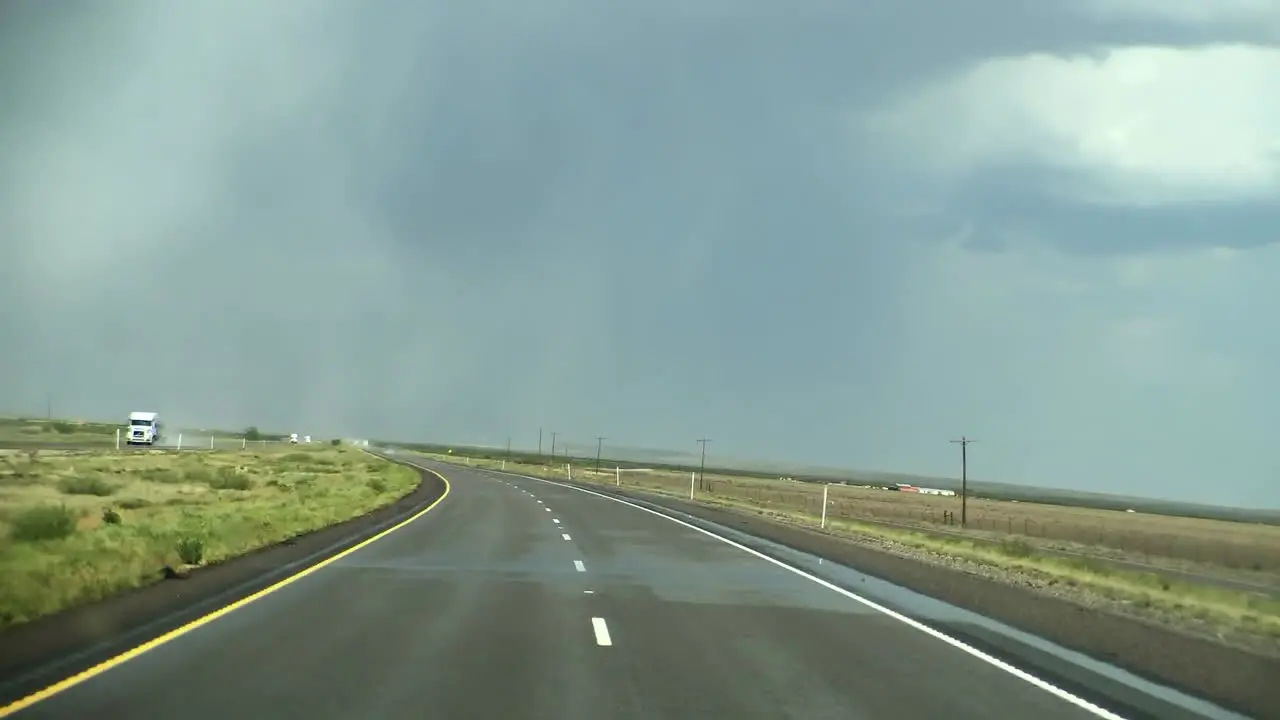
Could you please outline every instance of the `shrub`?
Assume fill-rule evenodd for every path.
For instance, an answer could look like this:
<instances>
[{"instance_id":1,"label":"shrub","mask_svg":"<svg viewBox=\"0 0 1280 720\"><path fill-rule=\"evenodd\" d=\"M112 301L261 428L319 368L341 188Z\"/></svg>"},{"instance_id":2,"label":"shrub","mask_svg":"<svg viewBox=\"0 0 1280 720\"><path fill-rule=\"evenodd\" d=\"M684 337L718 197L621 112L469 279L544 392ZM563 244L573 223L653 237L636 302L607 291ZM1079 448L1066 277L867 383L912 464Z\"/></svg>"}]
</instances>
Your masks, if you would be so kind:
<instances>
[{"instance_id":1,"label":"shrub","mask_svg":"<svg viewBox=\"0 0 1280 720\"><path fill-rule=\"evenodd\" d=\"M132 510L144 508L149 506L153 503L143 498L123 498L117 503L120 508L128 510Z\"/></svg>"},{"instance_id":2,"label":"shrub","mask_svg":"<svg viewBox=\"0 0 1280 720\"><path fill-rule=\"evenodd\" d=\"M248 426L244 432L244 438L249 441L257 441L262 439L262 436L259 430L256 426Z\"/></svg>"},{"instance_id":3,"label":"shrub","mask_svg":"<svg viewBox=\"0 0 1280 720\"><path fill-rule=\"evenodd\" d=\"M65 478L59 484L59 490L65 494L74 495L89 495L101 497L112 495L116 491L117 487L99 476L91 475L85 476Z\"/></svg>"},{"instance_id":4,"label":"shrub","mask_svg":"<svg viewBox=\"0 0 1280 720\"><path fill-rule=\"evenodd\" d=\"M63 422L54 422L51 427L56 433L65 435L72 434L76 431L75 427L69 423Z\"/></svg>"},{"instance_id":5,"label":"shrub","mask_svg":"<svg viewBox=\"0 0 1280 720\"><path fill-rule=\"evenodd\" d=\"M380 494L386 492L388 488L387 483L381 478L375 477L368 480L368 485L375 493Z\"/></svg>"},{"instance_id":6,"label":"shrub","mask_svg":"<svg viewBox=\"0 0 1280 720\"><path fill-rule=\"evenodd\" d=\"M181 483L184 479L182 473L177 470L168 468L146 468L138 471L138 475L145 481L160 483Z\"/></svg>"},{"instance_id":7,"label":"shrub","mask_svg":"<svg viewBox=\"0 0 1280 720\"><path fill-rule=\"evenodd\" d=\"M178 543L176 548L179 558L184 564L191 565L199 565L203 560L204 546L204 542L201 538L195 537L183 537Z\"/></svg>"},{"instance_id":8,"label":"shrub","mask_svg":"<svg viewBox=\"0 0 1280 720\"><path fill-rule=\"evenodd\" d=\"M122 523L122 518L118 512L110 508L103 509L102 520L104 524L115 525Z\"/></svg>"},{"instance_id":9,"label":"shrub","mask_svg":"<svg viewBox=\"0 0 1280 720\"><path fill-rule=\"evenodd\" d=\"M210 477L207 481L207 485L212 489L217 490L248 490L252 489L253 485L251 478L234 470L228 468L224 468Z\"/></svg>"},{"instance_id":10,"label":"shrub","mask_svg":"<svg viewBox=\"0 0 1280 720\"><path fill-rule=\"evenodd\" d=\"M338 446L342 443L340 438L333 438L335 439L331 439L330 444L333 446Z\"/></svg>"},{"instance_id":11,"label":"shrub","mask_svg":"<svg viewBox=\"0 0 1280 720\"><path fill-rule=\"evenodd\" d=\"M75 533L78 517L64 505L55 506L44 505L28 508L18 513L11 520L11 538L16 541L31 542L63 539Z\"/></svg>"},{"instance_id":12,"label":"shrub","mask_svg":"<svg viewBox=\"0 0 1280 720\"><path fill-rule=\"evenodd\" d=\"M1035 548L1028 542L1020 538L1008 538L1001 542L999 548L1000 552L1005 555L1014 558L1028 558L1035 554Z\"/></svg>"}]
</instances>

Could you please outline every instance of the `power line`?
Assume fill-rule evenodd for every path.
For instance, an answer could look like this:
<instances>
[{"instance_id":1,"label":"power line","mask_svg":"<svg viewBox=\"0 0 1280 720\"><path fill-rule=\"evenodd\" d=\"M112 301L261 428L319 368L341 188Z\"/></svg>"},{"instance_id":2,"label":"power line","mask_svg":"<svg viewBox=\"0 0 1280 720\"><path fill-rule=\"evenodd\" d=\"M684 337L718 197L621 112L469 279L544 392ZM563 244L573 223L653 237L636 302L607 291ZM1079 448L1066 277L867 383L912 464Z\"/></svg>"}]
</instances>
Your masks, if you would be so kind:
<instances>
[{"instance_id":1,"label":"power line","mask_svg":"<svg viewBox=\"0 0 1280 720\"><path fill-rule=\"evenodd\" d=\"M962 479L961 500L962 504L961 523L962 528L966 527L967 519L967 445L977 441L962 435L961 439L948 441L960 445L962 449Z\"/></svg>"},{"instance_id":2,"label":"power line","mask_svg":"<svg viewBox=\"0 0 1280 720\"><path fill-rule=\"evenodd\" d=\"M602 444L607 438L602 436L597 436L597 451L595 467L595 471L599 474L600 468Z\"/></svg>"},{"instance_id":3,"label":"power line","mask_svg":"<svg viewBox=\"0 0 1280 720\"><path fill-rule=\"evenodd\" d=\"M706 448L708 443L713 441L710 439L703 438L696 441L701 445L701 457L698 481L699 490L704 490L704 480L705 468Z\"/></svg>"}]
</instances>

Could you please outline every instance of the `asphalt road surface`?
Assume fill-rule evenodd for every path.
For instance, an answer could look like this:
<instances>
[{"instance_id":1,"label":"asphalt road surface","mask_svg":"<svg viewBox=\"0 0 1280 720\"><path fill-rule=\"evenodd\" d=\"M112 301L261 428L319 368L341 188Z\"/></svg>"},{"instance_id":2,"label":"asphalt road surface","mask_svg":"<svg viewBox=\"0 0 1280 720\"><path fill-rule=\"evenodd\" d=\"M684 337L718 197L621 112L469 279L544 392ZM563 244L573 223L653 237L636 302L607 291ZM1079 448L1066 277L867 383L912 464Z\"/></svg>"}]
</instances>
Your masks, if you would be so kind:
<instances>
[{"instance_id":1,"label":"asphalt road surface","mask_svg":"<svg viewBox=\"0 0 1280 720\"><path fill-rule=\"evenodd\" d=\"M1149 697L1112 714L1006 666L1001 667L905 621L691 527L615 501L540 481L437 465L451 482L450 495L422 518L326 567L15 713L15 719L56 718L221 720L225 718L545 718L559 720L687 718L699 720L769 718L909 720L1019 718L1061 720L1106 717L1202 717Z\"/></svg>"}]
</instances>

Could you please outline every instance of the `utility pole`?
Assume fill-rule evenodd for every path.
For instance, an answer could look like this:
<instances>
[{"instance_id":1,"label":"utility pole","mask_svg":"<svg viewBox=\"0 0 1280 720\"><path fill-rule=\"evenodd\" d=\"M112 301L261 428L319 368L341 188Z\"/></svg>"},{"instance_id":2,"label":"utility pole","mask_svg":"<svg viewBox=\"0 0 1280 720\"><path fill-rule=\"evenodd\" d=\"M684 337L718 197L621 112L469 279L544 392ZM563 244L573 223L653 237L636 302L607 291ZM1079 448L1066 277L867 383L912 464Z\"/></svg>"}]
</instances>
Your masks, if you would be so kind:
<instances>
[{"instance_id":1,"label":"utility pole","mask_svg":"<svg viewBox=\"0 0 1280 720\"><path fill-rule=\"evenodd\" d=\"M509 462L510 461L511 445L511 439L508 435L507 439L505 460Z\"/></svg>"},{"instance_id":2,"label":"utility pole","mask_svg":"<svg viewBox=\"0 0 1280 720\"><path fill-rule=\"evenodd\" d=\"M542 455L543 441L543 428L540 427L539 430L538 453L539 460L541 460Z\"/></svg>"},{"instance_id":3,"label":"utility pole","mask_svg":"<svg viewBox=\"0 0 1280 720\"><path fill-rule=\"evenodd\" d=\"M551 459L552 464L554 464L555 458L555 448L556 440L558 433L553 431L551 434L551 447L550 451Z\"/></svg>"},{"instance_id":4,"label":"utility pole","mask_svg":"<svg viewBox=\"0 0 1280 720\"><path fill-rule=\"evenodd\" d=\"M602 443L608 438L601 436L597 436L597 453L595 466L595 470L598 474L600 470Z\"/></svg>"},{"instance_id":5,"label":"utility pole","mask_svg":"<svg viewBox=\"0 0 1280 720\"><path fill-rule=\"evenodd\" d=\"M52 411L51 410L52 404L51 397L51 393L46 393L46 420L51 420Z\"/></svg>"},{"instance_id":6,"label":"utility pole","mask_svg":"<svg viewBox=\"0 0 1280 720\"><path fill-rule=\"evenodd\" d=\"M698 480L698 486L700 490L704 490L704 474L705 468L706 446L713 440L704 438L696 440L701 446L701 459Z\"/></svg>"},{"instance_id":7,"label":"utility pole","mask_svg":"<svg viewBox=\"0 0 1280 720\"><path fill-rule=\"evenodd\" d=\"M951 440L948 442L960 444L962 449L962 478L961 501L962 505L961 520L961 524L962 528L966 527L967 519L967 445L977 441L963 436L958 440Z\"/></svg>"}]
</instances>

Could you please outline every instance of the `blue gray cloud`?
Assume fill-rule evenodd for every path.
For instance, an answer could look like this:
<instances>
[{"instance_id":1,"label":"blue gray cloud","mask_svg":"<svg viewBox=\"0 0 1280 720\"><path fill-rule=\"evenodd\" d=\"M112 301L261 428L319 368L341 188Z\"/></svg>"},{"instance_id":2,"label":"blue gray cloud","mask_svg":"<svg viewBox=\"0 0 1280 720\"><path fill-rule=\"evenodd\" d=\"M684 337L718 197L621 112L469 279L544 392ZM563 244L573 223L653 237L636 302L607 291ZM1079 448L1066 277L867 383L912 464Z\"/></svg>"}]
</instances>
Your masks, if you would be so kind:
<instances>
[{"instance_id":1,"label":"blue gray cloud","mask_svg":"<svg viewBox=\"0 0 1280 720\"><path fill-rule=\"evenodd\" d=\"M1267 311L1276 301L1280 171L1280 11L1264 0L1204 4L1135 0L1029 3L680 2L259 3L8 3L0 30L0 92L19 100L0 109L0 285L3 406L15 412L41 410L47 392L66 413L107 418L146 405L181 421L477 442L535 444L538 426L584 441L602 433L625 445L682 448L709 434L719 454L924 473L955 473L954 434L979 435L974 472L995 480L1267 506L1280 503L1266 437L1279 419L1267 370L1280 356Z\"/></svg>"}]
</instances>

